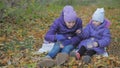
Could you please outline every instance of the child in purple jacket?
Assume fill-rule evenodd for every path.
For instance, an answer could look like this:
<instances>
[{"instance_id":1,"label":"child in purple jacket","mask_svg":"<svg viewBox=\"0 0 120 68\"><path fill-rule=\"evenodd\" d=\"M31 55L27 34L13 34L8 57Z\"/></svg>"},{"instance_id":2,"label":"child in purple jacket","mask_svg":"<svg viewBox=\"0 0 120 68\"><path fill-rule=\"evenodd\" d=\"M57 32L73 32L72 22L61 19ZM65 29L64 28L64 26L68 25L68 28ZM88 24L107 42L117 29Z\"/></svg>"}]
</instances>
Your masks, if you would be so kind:
<instances>
[{"instance_id":1,"label":"child in purple jacket","mask_svg":"<svg viewBox=\"0 0 120 68\"><path fill-rule=\"evenodd\" d=\"M111 37L109 28L105 26L109 23L104 17L104 9L102 8L98 8L94 13L92 17L92 21L89 23L88 24L83 30L81 33L79 33L79 36L82 36L84 38L79 45L79 49L76 54L76 59L80 59L82 55L83 56L84 55L83 59L82 59L85 64L86 62L86 64L90 62L91 60L91 56L93 56L95 54L101 54L105 52L105 49L104 48L110 44L110 41ZM79 32L79 31L78 29L77 32Z\"/></svg>"},{"instance_id":2,"label":"child in purple jacket","mask_svg":"<svg viewBox=\"0 0 120 68\"><path fill-rule=\"evenodd\" d=\"M55 43L53 48L48 54L46 57L48 59L42 59L44 60L40 62L39 65L40 66L45 66L50 67L56 64L59 65L63 64L68 58L68 56L70 52L71 51L75 48L73 47L77 47L75 46L78 45L80 41L79 37L77 36L75 32L77 31L75 30L82 29L82 20L79 18L78 18L74 9L72 6L67 5L67 6L64 7L60 16L60 17L55 20L48 31L45 36L45 40L46 40L50 42L54 42ZM53 60L53 58L55 58L56 56L56 60Z\"/></svg>"}]
</instances>

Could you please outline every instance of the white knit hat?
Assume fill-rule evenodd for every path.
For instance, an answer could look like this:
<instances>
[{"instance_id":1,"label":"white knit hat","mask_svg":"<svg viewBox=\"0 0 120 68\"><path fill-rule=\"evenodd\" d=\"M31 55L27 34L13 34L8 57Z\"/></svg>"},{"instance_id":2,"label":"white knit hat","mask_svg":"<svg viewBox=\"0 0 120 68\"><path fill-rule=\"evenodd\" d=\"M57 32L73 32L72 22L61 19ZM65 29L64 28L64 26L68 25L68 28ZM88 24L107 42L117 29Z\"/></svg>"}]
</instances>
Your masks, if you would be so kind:
<instances>
[{"instance_id":1,"label":"white knit hat","mask_svg":"<svg viewBox=\"0 0 120 68\"><path fill-rule=\"evenodd\" d=\"M103 23L104 19L104 8L97 8L97 10L93 13L92 20L93 20Z\"/></svg>"}]
</instances>

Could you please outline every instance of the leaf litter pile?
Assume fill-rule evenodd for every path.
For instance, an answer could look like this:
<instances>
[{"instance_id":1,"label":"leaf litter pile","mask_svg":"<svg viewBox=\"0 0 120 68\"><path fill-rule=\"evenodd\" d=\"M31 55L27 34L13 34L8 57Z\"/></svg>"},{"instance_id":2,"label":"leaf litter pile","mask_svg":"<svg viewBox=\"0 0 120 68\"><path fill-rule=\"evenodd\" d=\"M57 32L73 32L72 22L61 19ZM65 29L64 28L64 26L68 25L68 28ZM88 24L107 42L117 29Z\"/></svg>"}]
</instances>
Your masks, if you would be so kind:
<instances>
[{"instance_id":1,"label":"leaf litter pile","mask_svg":"<svg viewBox=\"0 0 120 68\"><path fill-rule=\"evenodd\" d=\"M12 25L13 30L8 34L3 34L5 35L0 36L0 68L36 68L36 64L40 61L41 57L43 57L48 53L38 54L34 54L34 52L38 50L41 46L44 38L44 36L50 25L52 24L53 20L59 16L59 13L51 12L47 12L48 16L46 17L42 17L38 19L36 19L30 20L30 24L25 24L21 26L19 24L19 26L15 24L14 21L12 21L13 23L4 23L5 26L3 26L3 23L0 23L0 28L5 27L9 25L10 26ZM109 57L95 56L92 58L92 62L90 64L86 65L81 62L81 60L77 61L76 61L74 57L70 57L70 60L66 63L60 66L55 66L52 68L116 68L114 67L119 68L120 66L120 51L119 53L120 47L120 14L120 8L105 8L106 12L106 16L111 22L110 30L111 32L111 38L112 40L110 45L107 49L108 53L109 53ZM94 7L85 7L77 8L76 10L78 14L78 15L83 21L83 26L85 26L90 19L92 14L96 7L92 6ZM7 17L6 20L7 20L11 21ZM18 27L20 28L17 28Z\"/></svg>"}]
</instances>

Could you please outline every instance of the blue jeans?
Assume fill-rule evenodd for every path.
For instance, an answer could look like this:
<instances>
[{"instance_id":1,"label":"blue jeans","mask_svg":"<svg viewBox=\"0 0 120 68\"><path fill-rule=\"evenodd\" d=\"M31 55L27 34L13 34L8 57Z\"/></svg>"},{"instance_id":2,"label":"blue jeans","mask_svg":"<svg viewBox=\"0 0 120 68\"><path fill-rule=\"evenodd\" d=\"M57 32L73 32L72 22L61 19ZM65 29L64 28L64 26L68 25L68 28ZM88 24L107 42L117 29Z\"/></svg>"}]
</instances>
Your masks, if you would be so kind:
<instances>
[{"instance_id":1,"label":"blue jeans","mask_svg":"<svg viewBox=\"0 0 120 68\"><path fill-rule=\"evenodd\" d=\"M74 46L72 45L68 45L63 47L65 48L60 48L60 45L57 41L54 45L54 46L50 52L49 51L48 56L51 56L49 57L54 58L59 52L69 54L71 50L72 51L74 48Z\"/></svg>"}]
</instances>

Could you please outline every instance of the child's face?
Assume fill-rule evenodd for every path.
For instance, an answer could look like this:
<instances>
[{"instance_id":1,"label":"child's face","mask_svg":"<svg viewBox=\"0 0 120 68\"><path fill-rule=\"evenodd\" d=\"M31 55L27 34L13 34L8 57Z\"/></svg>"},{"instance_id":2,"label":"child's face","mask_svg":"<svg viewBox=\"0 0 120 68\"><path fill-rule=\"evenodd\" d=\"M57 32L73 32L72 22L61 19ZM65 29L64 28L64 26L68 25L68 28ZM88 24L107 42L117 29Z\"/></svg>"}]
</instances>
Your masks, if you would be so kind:
<instances>
[{"instance_id":1,"label":"child's face","mask_svg":"<svg viewBox=\"0 0 120 68\"><path fill-rule=\"evenodd\" d=\"M75 21L71 22L65 22L65 23L68 28L72 28L75 24Z\"/></svg>"},{"instance_id":2,"label":"child's face","mask_svg":"<svg viewBox=\"0 0 120 68\"><path fill-rule=\"evenodd\" d=\"M95 26L99 26L101 23L102 22L94 21L91 23Z\"/></svg>"}]
</instances>

